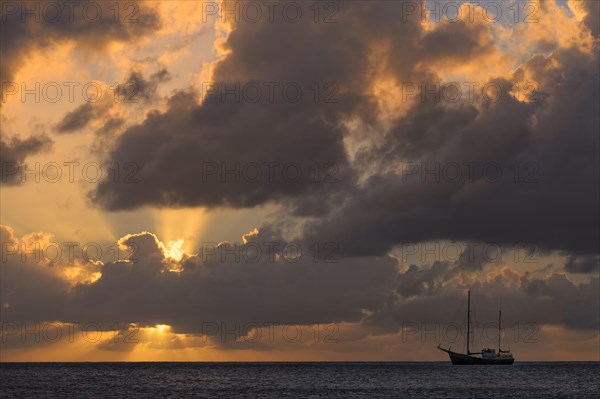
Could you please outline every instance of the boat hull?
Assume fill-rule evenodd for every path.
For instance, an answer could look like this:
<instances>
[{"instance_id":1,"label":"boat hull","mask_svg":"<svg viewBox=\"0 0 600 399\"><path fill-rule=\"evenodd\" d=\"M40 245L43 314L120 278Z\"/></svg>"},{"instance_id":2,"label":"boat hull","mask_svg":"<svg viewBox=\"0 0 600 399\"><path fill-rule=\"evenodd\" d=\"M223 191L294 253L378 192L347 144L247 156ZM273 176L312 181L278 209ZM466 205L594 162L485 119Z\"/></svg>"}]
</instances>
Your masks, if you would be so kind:
<instances>
[{"instance_id":1,"label":"boat hull","mask_svg":"<svg viewBox=\"0 0 600 399\"><path fill-rule=\"evenodd\" d=\"M479 357L448 351L449 356L451 361L453 365L512 365L514 362L514 358L510 357L506 357L486 358Z\"/></svg>"}]
</instances>

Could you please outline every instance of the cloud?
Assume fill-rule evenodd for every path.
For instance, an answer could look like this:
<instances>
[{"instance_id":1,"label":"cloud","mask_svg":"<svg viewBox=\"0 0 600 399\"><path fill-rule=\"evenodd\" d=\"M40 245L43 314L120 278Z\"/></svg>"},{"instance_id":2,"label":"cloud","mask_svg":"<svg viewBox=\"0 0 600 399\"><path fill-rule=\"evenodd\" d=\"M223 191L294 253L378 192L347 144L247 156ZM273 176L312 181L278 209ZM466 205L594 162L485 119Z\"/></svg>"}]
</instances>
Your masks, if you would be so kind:
<instances>
[{"instance_id":1,"label":"cloud","mask_svg":"<svg viewBox=\"0 0 600 399\"><path fill-rule=\"evenodd\" d=\"M538 82L539 102L520 102L506 95L496 102L477 107L470 104L451 106L433 102L417 102L406 115L397 119L389 134L371 147L359 151L357 159L377 170L349 195L344 206L323 219L307 224L307 237L325 237L345 244L343 250L357 254L382 254L398 243L438 239L477 240L502 244L533 242L544 249L560 249L581 253L598 253L600 239L597 227L600 220L598 207L599 155L596 135L600 128L596 112L599 106L597 65L599 56L582 53L575 48L557 49L550 57L534 56L515 72L513 82L520 82L525 75ZM507 94L512 84L500 78L497 83ZM501 172L486 176L483 170L489 164Z\"/></svg>"},{"instance_id":2,"label":"cloud","mask_svg":"<svg viewBox=\"0 0 600 399\"><path fill-rule=\"evenodd\" d=\"M531 323L538 325L557 325L576 330L586 330L597 331L600 323L599 306L598 277L592 277L586 282L577 284L569 280L565 274L554 273L538 278L528 273L520 274L507 267L488 273L486 277L480 278L464 273L450 273L453 266L439 263L430 266L418 267L414 265L399 275L400 287L398 292L409 299L390 302L364 320L364 324L370 326L382 334L400 329L403 323L463 323L466 303L466 290L470 289L472 293L472 305L475 312L475 320L480 328L485 323L495 321L501 306L507 325L518 324L522 326Z\"/></svg>"},{"instance_id":3,"label":"cloud","mask_svg":"<svg viewBox=\"0 0 600 399\"><path fill-rule=\"evenodd\" d=\"M600 266L600 260L599 256L589 255L591 256L584 256L578 257L572 256L568 258L564 267L566 271L573 273L598 273Z\"/></svg>"},{"instance_id":4,"label":"cloud","mask_svg":"<svg viewBox=\"0 0 600 399\"><path fill-rule=\"evenodd\" d=\"M422 61L430 62L436 58L436 52L427 50L421 40L432 35L424 31L417 17L399 24L401 7L391 12L382 4L342 3L339 18L342 23L320 25L307 18L294 25L282 21L236 24L221 47L227 55L212 65L211 85L202 87L204 93L182 92L173 95L165 112L151 112L142 124L130 128L117 140L109 157L109 162L134 162L139 166L142 177L138 185L123 185L105 180L99 184L91 198L108 210L133 209L144 205L165 206L250 207L280 201L300 215L322 215L337 204L345 192L355 184L355 174L349 163L343 129L346 120L355 116L372 119L375 99L371 94L372 73L381 60L377 58L379 51L390 52L389 61L384 61L385 74L396 72L415 79L423 74L415 67ZM203 178L207 164L224 164L222 169L243 168L254 161L257 165L299 163L304 176L296 182L268 182L266 178L253 182L217 179L207 183ZM483 35L483 27L460 24L453 38L469 39L463 47L464 51L488 53L491 43L481 44L477 37ZM314 165L332 165L343 179L334 184L314 184ZM439 58L452 58L452 51L440 51ZM300 99L289 99L297 93L293 90L303 90ZM254 100L257 85L262 95ZM405 53L417 53L409 58L400 56ZM201 103L195 98L205 95ZM304 54L311 54L308 63Z\"/></svg>"},{"instance_id":5,"label":"cloud","mask_svg":"<svg viewBox=\"0 0 600 399\"><path fill-rule=\"evenodd\" d=\"M135 322L143 326L169 324L177 332L200 332L204 322L233 323L270 322L310 324L342 320L360 321L366 309L376 309L385 301L389 292L393 290L396 263L392 258L348 259L333 263L315 261L313 249L304 248L301 257L293 250L285 259L282 250L288 243L282 239L270 241L279 234L269 232L253 235L238 262L230 252L223 260L220 252L186 256L179 260L167 257L166 247L151 233L128 235L120 240L121 246L131 245L135 250L132 261L105 262L101 267L101 277L83 281L74 286L61 278L56 266L50 267L43 262L36 263L30 254L24 263L19 254L13 254L18 247L9 243L18 242L9 229L5 229L9 252L2 264L2 303L10 305L2 310L5 320L64 320L93 321L102 325L108 325L115 321ZM79 268L96 271L94 264L80 264ZM271 242L277 244L278 248L272 252L267 251ZM26 275L28 284L21 284ZM264 252L257 256L256 248ZM31 242L26 248L34 248Z\"/></svg>"},{"instance_id":6,"label":"cloud","mask_svg":"<svg viewBox=\"0 0 600 399\"><path fill-rule=\"evenodd\" d=\"M79 130L83 128L90 122L93 120L95 113L94 105L91 103L85 103L74 110L65 114L65 115L56 127L56 130L61 133L71 133Z\"/></svg>"},{"instance_id":7,"label":"cloud","mask_svg":"<svg viewBox=\"0 0 600 399\"><path fill-rule=\"evenodd\" d=\"M111 115L111 110L118 108L117 104L121 104L125 106L133 106L137 104L148 104L157 99L157 91L159 84L171 79L169 73L166 69L160 69L152 74L149 78L145 78L141 72L137 71L131 70L123 83L119 85L114 98L106 97L101 101L97 102L87 102L79 106L72 111L66 113L61 120L53 129L60 134L74 133L88 126L94 121L102 121L105 123L98 129L97 133L102 136L113 132L124 124L125 120L118 116ZM115 101L116 97L120 101Z\"/></svg>"},{"instance_id":8,"label":"cloud","mask_svg":"<svg viewBox=\"0 0 600 399\"><path fill-rule=\"evenodd\" d=\"M7 4L3 7L2 24L0 30L1 44L0 71L2 71L1 82L14 82L15 76L30 53L60 42L73 41L77 44L77 49L83 53L99 51L114 41L125 42L139 39L159 29L161 21L157 12L141 3L135 3L137 10L135 21L130 23L121 19L115 22L114 15L106 4L85 0L75 5L48 1L24 1ZM92 17L97 10L101 16L97 18ZM90 14L85 14L84 9ZM28 15L27 10L31 11Z\"/></svg>"},{"instance_id":9,"label":"cloud","mask_svg":"<svg viewBox=\"0 0 600 399\"><path fill-rule=\"evenodd\" d=\"M226 106L217 103L217 99L198 108L194 94L181 92L170 99L168 110L163 114L156 112L149 113L143 124L129 128L117 138L116 148L111 154L111 160L133 162L139 166L139 182L135 184L122 184L103 180L94 192L94 199L103 206L112 210L135 208L145 204L176 207L189 206L209 206L253 207L275 199L287 199L302 195L315 199L320 195L339 193L342 184L336 181L331 183L316 181L313 171L315 166L325 169L330 164L344 171L345 160L340 135L336 129L318 118L303 122L295 108L280 104L271 104L268 109L261 105ZM328 204L322 202L315 207L327 208Z\"/></svg>"},{"instance_id":10,"label":"cloud","mask_svg":"<svg viewBox=\"0 0 600 399\"><path fill-rule=\"evenodd\" d=\"M600 3L595 1L577 0L569 0L568 4L571 10L573 10L576 14L582 18L582 21L595 37L598 37L600 30Z\"/></svg>"},{"instance_id":11,"label":"cloud","mask_svg":"<svg viewBox=\"0 0 600 399\"><path fill-rule=\"evenodd\" d=\"M98 129L96 133L100 136L104 136L114 134L114 132L120 128L124 125L126 121L122 118L110 118L104 123L100 129Z\"/></svg>"},{"instance_id":12,"label":"cloud","mask_svg":"<svg viewBox=\"0 0 600 399\"><path fill-rule=\"evenodd\" d=\"M150 232L126 235L119 244L135 248L133 259L68 264L22 260L18 254L2 262L1 301L4 318L15 320L93 320L108 326L117 320L137 323L144 328L164 324L177 333L200 334L203 322L346 323L355 327L355 339L370 335L380 339L398 332L403 322L458 322L449 309L463 310L465 289L473 289L479 315L494 320L499 303L513 321L585 331L598 331L598 292L599 192L598 52L589 51L589 34L597 41L597 2L570 3L576 15L547 37L538 25L516 30L509 42L502 28L482 21L431 24L414 17L404 21L401 7L393 7L387 2L342 2L333 24L315 24L311 17L294 24L285 21L223 24L231 32L215 45L223 57L209 66L211 83L173 92L164 106L146 113L143 121L128 127L124 114L100 104L84 104L67 113L57 125L58 133L71 133L92 125L109 149L107 164L136 164L135 183L105 178L89 195L103 210L116 211L153 207L248 208L271 205L278 211L256 232L243 236L244 243L266 249L270 243L290 244L282 232L296 215L300 217L300 242L309 256L290 263L281 251L271 260L264 252L258 261L232 260L236 255L183 254ZM502 247L526 243L565 255L564 270L579 276L558 273L552 264L530 273L479 259L435 262L430 265L404 265L388 254L401 244L434 240L494 242ZM14 21L3 25L3 68L12 77L27 54L45 44L78 38L78 47L102 48L112 41L136 41L160 26L158 17L151 11L137 27L99 25L106 35L87 25L49 26L45 40L34 39L38 25L26 23L22 32L13 31ZM477 89L472 100L447 101L438 83L448 78L497 88L503 94L493 102ZM2 158L20 162L49 146L50 140L42 136L2 140ZM137 87L143 106L154 105L158 86L170 76L162 69L148 76L131 69L127 79ZM330 242L339 244L338 262L314 261L311 244ZM9 228L2 228L2 241L11 246L49 241L49 234L37 233L17 239ZM535 85L535 99L518 91L518 85ZM302 89L302 97L292 100L283 88ZM406 83L417 90L404 99ZM263 96L249 101L257 87ZM552 8L545 1L541 15ZM461 178L450 178L458 168ZM223 242L217 250L230 248Z\"/></svg>"},{"instance_id":13,"label":"cloud","mask_svg":"<svg viewBox=\"0 0 600 399\"><path fill-rule=\"evenodd\" d=\"M141 72L132 70L129 74L124 83L119 87L122 91L119 95L125 97L128 101L137 102L141 100L144 102L149 102L155 99L157 90L159 84L169 80L171 78L169 72L163 68L153 73L150 77L146 79Z\"/></svg>"},{"instance_id":14,"label":"cloud","mask_svg":"<svg viewBox=\"0 0 600 399\"><path fill-rule=\"evenodd\" d=\"M336 103L317 103L305 97L292 104L282 100L234 101L235 95L211 91L199 102L200 92L179 92L171 97L166 111L150 112L142 124L130 127L116 140L106 162L136 162L141 173L138 184L102 180L90 197L106 210L134 209L146 205L162 207L204 206L242 208L274 203L296 215L310 217L304 233L310 240L329 239L339 242L347 255L382 255L401 242L437 239L491 241L509 245L518 242L534 242L542 248L587 253L598 251L598 191L592 189L598 182L597 116L598 55L588 53L586 49L554 43L554 52L548 56L533 54L513 72L476 82L481 87L489 83L503 94L498 99L488 100L477 90L472 101L434 101L443 95L441 86L429 94L419 95L440 81L438 67L460 65L459 71L475 71L487 59L500 57L503 51L493 40L493 25L480 20L456 23L444 22L424 28L419 18L403 20L401 7L391 8L380 3L343 3L336 24L321 25L305 20L296 23L236 23L220 47L226 55L212 65L212 78L219 87L244 87L253 82L335 82L339 88ZM250 181L243 176L242 167L296 161L304 168L305 176L297 182ZM453 183L443 179L403 181L408 163L416 167L417 176L428 169L459 165L463 178ZM308 169L315 164L335 163L340 179L334 184L316 184ZM406 82L417 85L417 93L406 102L378 94L374 85L399 89ZM516 84L533 83L537 89L531 99L514 93ZM500 181L489 182L482 168L491 162L502 174ZM474 181L466 179L465 164L475 164ZM382 103L398 112L382 112Z\"/></svg>"},{"instance_id":15,"label":"cloud","mask_svg":"<svg viewBox=\"0 0 600 399\"><path fill-rule=\"evenodd\" d=\"M390 257L341 257L335 262L325 262L323 257L316 257L313 247L303 247L302 257L287 247L291 242L283 240L276 230L256 232L245 236L246 248L235 253L234 246L203 248L204 252L173 258L168 248L154 234L146 232L128 235L119 240L120 246L132 246L135 250L127 259L102 263L86 262L77 257L74 262L36 262L32 252L23 260L16 249L23 245L30 250L38 243L52 242L52 234L36 233L17 239L10 228L2 227L2 291L3 319L7 321L30 321L93 322L106 328L116 322L138 324L141 328L167 324L175 333L201 334L207 323L240 325L272 323L308 325L335 323L349 323L364 327L372 335L396 333L403 322L461 322L452 311L464 308L465 289L469 288L474 292L479 321L494 319L500 301L511 322L562 326L573 329L590 330L598 327L598 278L592 276L587 282L577 283L558 273L537 277L527 272L519 273L507 267L481 274L464 267L464 262L438 262L420 267L413 265L401 271L397 259ZM269 254L268 246L277 249Z\"/></svg>"},{"instance_id":16,"label":"cloud","mask_svg":"<svg viewBox=\"0 0 600 399\"><path fill-rule=\"evenodd\" d=\"M0 141L0 156L2 160L2 179L1 181L3 185L18 185L21 181L21 169L25 161L28 157L42 152L47 151L51 148L53 142L48 136L42 134L35 136L31 136L25 139L13 135L9 137L4 136Z\"/></svg>"}]
</instances>

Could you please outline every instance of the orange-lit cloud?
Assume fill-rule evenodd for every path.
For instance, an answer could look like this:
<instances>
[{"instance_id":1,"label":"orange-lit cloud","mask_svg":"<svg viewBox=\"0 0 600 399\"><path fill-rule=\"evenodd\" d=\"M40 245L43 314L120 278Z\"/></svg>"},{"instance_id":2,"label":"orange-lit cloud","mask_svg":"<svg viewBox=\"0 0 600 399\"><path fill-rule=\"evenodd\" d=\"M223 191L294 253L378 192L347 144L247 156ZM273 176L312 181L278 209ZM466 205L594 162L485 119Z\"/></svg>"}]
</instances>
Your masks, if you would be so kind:
<instances>
[{"instance_id":1,"label":"orange-lit cloud","mask_svg":"<svg viewBox=\"0 0 600 399\"><path fill-rule=\"evenodd\" d=\"M490 22L482 5L464 2L458 11L472 19L438 21L404 13L401 2L335 2L335 22L326 23L304 2L304 18L291 24L279 11L256 22L231 17L223 8L237 5L227 1L207 13L207 2L140 2L138 23L20 22L15 14L2 23L2 79L15 85L3 85L1 162L34 171L26 182L16 168L2 178L2 224L1 303L3 330L2 360L443 360L432 347L447 339L441 330L462 317L465 289L473 289L481 321L495 320L500 301L508 319L511 347L520 360L596 360L598 341L598 103L598 2L538 0L528 3L534 20ZM23 87L71 81L96 85L106 94L100 101L32 101L36 93L21 97ZM49 183L35 167L68 161L91 162L104 168L133 166L134 181L107 172L94 182L80 176ZM74 330L73 341L21 342L21 323L40 324L40 334ZM480 254L468 260L468 252L482 242L501 250L502 256L491 260ZM455 260L435 246L433 260L428 243L460 246ZM292 102L283 87L301 87L304 95ZM423 323L434 323L438 336L422 338ZM289 261L296 244L304 248L302 259ZM133 85L137 101L125 101L127 84ZM256 102L246 97L256 86L264 90ZM290 179L290 164L302 171L298 180ZM85 327L103 338L90 340L81 329ZM497 180L486 173L501 169ZM76 240L75 256L66 252ZM301 340L289 337L301 328Z\"/></svg>"}]
</instances>

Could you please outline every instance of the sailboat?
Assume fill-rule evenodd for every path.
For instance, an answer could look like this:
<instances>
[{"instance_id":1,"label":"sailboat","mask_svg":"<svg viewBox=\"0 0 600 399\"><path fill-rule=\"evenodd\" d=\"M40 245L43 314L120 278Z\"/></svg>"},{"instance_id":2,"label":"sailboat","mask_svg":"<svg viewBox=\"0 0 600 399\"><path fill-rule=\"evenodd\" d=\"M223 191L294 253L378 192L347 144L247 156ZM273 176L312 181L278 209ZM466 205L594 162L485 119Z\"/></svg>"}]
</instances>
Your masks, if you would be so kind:
<instances>
[{"instance_id":1,"label":"sailboat","mask_svg":"<svg viewBox=\"0 0 600 399\"><path fill-rule=\"evenodd\" d=\"M499 310L498 333L498 352L494 349L489 348L483 349L479 352L470 352L470 334L471 336L470 325L471 322L470 317L471 312L470 307L470 290L468 291L467 310L467 324L466 347L466 354L454 352L450 348L446 349L442 348L440 344L436 347L448 354L453 365L512 365L515 359L510 352L510 350L501 350L501 310Z\"/></svg>"}]
</instances>

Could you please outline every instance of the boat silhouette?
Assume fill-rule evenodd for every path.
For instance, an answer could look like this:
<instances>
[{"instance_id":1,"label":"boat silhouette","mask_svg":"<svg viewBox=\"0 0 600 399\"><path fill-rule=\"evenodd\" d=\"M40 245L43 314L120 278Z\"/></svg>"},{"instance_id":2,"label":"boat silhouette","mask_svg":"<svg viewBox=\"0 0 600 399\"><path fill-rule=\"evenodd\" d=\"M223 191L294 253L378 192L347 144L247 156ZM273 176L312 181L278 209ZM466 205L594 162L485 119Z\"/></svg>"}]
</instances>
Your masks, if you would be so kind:
<instances>
[{"instance_id":1,"label":"boat silhouette","mask_svg":"<svg viewBox=\"0 0 600 399\"><path fill-rule=\"evenodd\" d=\"M511 350L501 350L501 310L499 310L498 329L498 352L494 349L489 348L483 349L479 352L470 352L470 321L471 323L470 316L471 312L470 307L470 290L468 291L467 308L467 325L466 348L466 353L460 353L452 351L450 347L447 349L442 348L440 343L436 348L447 353L448 354L453 365L512 365L515 360L510 351Z\"/></svg>"}]
</instances>

